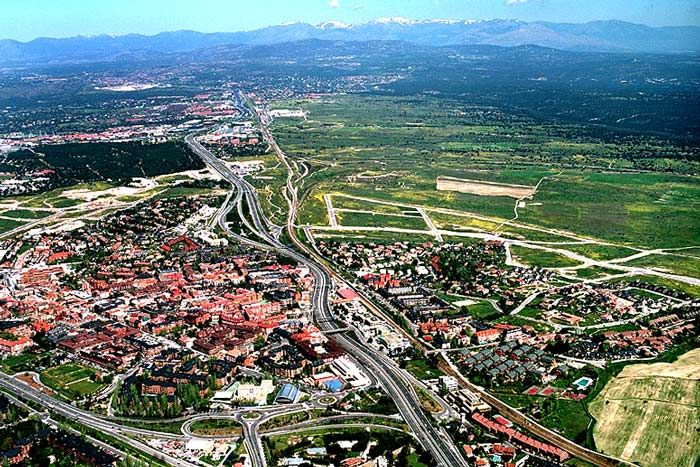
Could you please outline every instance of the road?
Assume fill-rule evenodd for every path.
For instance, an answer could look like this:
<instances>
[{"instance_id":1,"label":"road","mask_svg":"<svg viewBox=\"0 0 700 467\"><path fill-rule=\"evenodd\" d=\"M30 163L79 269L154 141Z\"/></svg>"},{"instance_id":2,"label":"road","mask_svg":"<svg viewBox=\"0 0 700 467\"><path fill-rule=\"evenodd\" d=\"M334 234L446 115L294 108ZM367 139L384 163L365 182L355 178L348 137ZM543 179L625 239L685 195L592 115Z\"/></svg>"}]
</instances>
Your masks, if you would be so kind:
<instances>
[{"instance_id":1,"label":"road","mask_svg":"<svg viewBox=\"0 0 700 467\"><path fill-rule=\"evenodd\" d=\"M613 458L603 454L586 448L572 441L556 432L545 427L516 409L510 406L480 387L473 384L465 378L446 354L441 353L444 364L438 365L445 373L456 377L462 386L479 395L483 401L497 409L499 413L506 417L516 425L525 429L554 445L572 454L577 457L600 467L616 467L620 465L634 465L621 459Z\"/></svg>"},{"instance_id":2,"label":"road","mask_svg":"<svg viewBox=\"0 0 700 467\"><path fill-rule=\"evenodd\" d=\"M180 467L195 467L192 463L178 459L133 438L127 435L146 436L151 436L159 438L184 439L184 435L175 435L134 428L126 427L100 418L89 412L84 411L54 398L0 371L0 388L20 398L40 405L65 418L106 434L133 448L146 453L173 466Z\"/></svg>"},{"instance_id":3,"label":"road","mask_svg":"<svg viewBox=\"0 0 700 467\"><path fill-rule=\"evenodd\" d=\"M304 255L282 243L269 232L273 227L264 215L255 188L235 173L197 141L195 135L188 135L185 140L192 150L211 168L235 187L237 193L227 211L236 208L243 224L262 241L263 245L231 231L221 216L219 225L236 238L249 244L270 248L308 267L315 280L312 296L314 319L321 330L326 332L345 327L335 320L330 307L329 298L333 288L331 274L325 267L297 238L294 224L298 202L293 173L283 153L266 127L261 125L263 135L268 143L288 168L287 190L286 194L289 204L287 232L297 248L303 251ZM355 359L366 372L373 375L396 404L400 413L423 446L434 458L439 466L450 467L467 466L466 461L447 434L434 426L432 421L425 414L413 390L396 364L384 354L362 345L348 336L338 333L333 339ZM252 452L251 459L253 467L265 466L263 452ZM256 449L256 443L247 442L248 449ZM257 435L257 432L243 432L246 437ZM250 424L251 431L256 428L255 424Z\"/></svg>"},{"instance_id":4,"label":"road","mask_svg":"<svg viewBox=\"0 0 700 467\"><path fill-rule=\"evenodd\" d=\"M471 389L482 395L484 400L489 403L524 428L549 442L566 450L576 456L600 466L613 466L627 463L585 448L567 439L554 431L550 430L472 384L459 372L455 371L456 376ZM291 168L286 161L286 156L275 142L268 129L263 126L263 133L271 147L285 164L290 172L288 179L287 188L290 195L290 213L288 218L287 229L289 236L297 248L316 260L319 264L323 264L321 258L298 240L294 223L296 216L297 203L296 192L292 184ZM374 356L379 364L385 368L392 365L385 360L391 360L383 354ZM327 308L319 304L318 309L321 316L319 324L332 317L324 314L328 313ZM426 446L433 455L438 446ZM411 427L417 422L404 417ZM324 268L324 274L328 276L332 274L340 280L338 276L328 272ZM445 458L436 457L438 463L444 462ZM463 465L455 460L450 465ZM442 358L449 361L445 354L441 354ZM419 438L424 437L425 433L419 433ZM366 362L368 367L372 368L371 362ZM393 398L393 391L387 390ZM436 437L435 429L431 435ZM362 361L362 356L357 356ZM443 452L449 452L448 448ZM442 432L442 436L447 436ZM461 461L461 456L457 455ZM418 426L422 425L419 421Z\"/></svg>"},{"instance_id":5,"label":"road","mask_svg":"<svg viewBox=\"0 0 700 467\"><path fill-rule=\"evenodd\" d=\"M378 379L381 385L398 407L400 413L423 446L434 458L438 465L454 467L467 465L465 459L445 431L434 426L433 421L426 416L412 386L396 363L383 353L360 343L344 334L338 334L333 338L354 357L361 365ZM286 195L289 202L289 210L286 228L288 235L295 247L306 255L301 261L309 266L316 280L315 293L313 299L314 318L320 329L327 332L342 327L335 320L329 305L329 297L332 290L332 277L343 286L354 290L354 287L325 266L321 258L298 239L295 225L298 206L298 194L294 182L294 173L285 154L276 142L268 127L261 124L263 135L268 144L287 168L288 172Z\"/></svg>"}]
</instances>

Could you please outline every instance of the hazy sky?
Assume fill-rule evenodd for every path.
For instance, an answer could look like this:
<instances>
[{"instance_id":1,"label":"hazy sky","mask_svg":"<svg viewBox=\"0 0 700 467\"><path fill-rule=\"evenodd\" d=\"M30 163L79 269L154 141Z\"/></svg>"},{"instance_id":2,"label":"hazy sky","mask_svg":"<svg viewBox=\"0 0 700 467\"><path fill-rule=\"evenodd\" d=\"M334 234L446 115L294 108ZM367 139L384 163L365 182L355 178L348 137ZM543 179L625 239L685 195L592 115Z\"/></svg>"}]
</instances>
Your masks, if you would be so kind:
<instances>
[{"instance_id":1,"label":"hazy sky","mask_svg":"<svg viewBox=\"0 0 700 467\"><path fill-rule=\"evenodd\" d=\"M248 30L286 22L302 21L314 24L329 20L336 20L353 23L370 21L380 17L401 16L416 19L478 19L511 18L529 21L540 20L563 22L583 22L600 19L617 19L653 25L700 25L700 0L0 0L0 38L10 38L24 41L39 37L63 37L77 35L116 34L136 33L153 34L163 31L190 29L206 32Z\"/></svg>"}]
</instances>

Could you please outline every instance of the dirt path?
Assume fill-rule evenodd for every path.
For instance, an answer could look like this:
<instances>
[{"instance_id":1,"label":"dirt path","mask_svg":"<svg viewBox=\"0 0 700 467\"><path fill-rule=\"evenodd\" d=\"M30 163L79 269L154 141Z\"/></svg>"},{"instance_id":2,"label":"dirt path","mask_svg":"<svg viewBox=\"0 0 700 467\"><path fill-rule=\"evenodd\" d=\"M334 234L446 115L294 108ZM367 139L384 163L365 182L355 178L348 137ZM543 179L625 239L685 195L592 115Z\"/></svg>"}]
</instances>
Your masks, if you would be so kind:
<instances>
[{"instance_id":1,"label":"dirt path","mask_svg":"<svg viewBox=\"0 0 700 467\"><path fill-rule=\"evenodd\" d=\"M641 422L628 440L620 456L622 459L631 459L634 452L639 442L642 438L648 426L656 404L655 402L650 402L645 405L645 412L643 417L641 417Z\"/></svg>"},{"instance_id":2,"label":"dirt path","mask_svg":"<svg viewBox=\"0 0 700 467\"><path fill-rule=\"evenodd\" d=\"M558 254L581 263L586 267L595 266L614 270L633 275L650 275L694 285L700 286L700 278L691 277L662 271L641 266L639 267L625 266L624 263L636 258L659 253L664 254L662 249L649 250L627 247L638 252L633 255L615 260L595 260L578 253L563 249L554 248L543 242L533 242L500 237L497 233L452 231L438 228L439 233L444 236L450 236L474 238L499 241L532 249L546 251ZM461 216L493 222L497 220L485 216L442 208L386 201L342 194L337 196L341 196L366 202L403 208L411 208L417 211L421 210ZM613 243L605 242L592 238L579 236L573 233L518 224L510 222L510 225L529 230L567 237L585 243L610 246L620 246ZM346 231L351 230L359 230L375 231L382 230L400 233L416 233L425 234L425 232L412 229L364 227L357 227L347 228L343 226L334 227L312 226L314 230L325 230L334 229ZM542 181L549 177L543 177L537 185L538 187ZM596 279L590 279L591 283Z\"/></svg>"}]
</instances>

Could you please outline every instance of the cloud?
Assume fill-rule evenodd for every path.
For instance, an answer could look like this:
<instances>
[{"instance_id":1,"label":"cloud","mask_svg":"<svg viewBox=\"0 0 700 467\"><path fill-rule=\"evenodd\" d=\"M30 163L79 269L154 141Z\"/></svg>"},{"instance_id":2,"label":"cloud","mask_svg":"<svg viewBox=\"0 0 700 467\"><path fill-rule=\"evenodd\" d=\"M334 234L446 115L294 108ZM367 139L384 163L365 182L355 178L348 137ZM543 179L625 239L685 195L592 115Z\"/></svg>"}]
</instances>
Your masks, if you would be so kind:
<instances>
[{"instance_id":1,"label":"cloud","mask_svg":"<svg viewBox=\"0 0 700 467\"><path fill-rule=\"evenodd\" d=\"M336 8L336 9L340 7L340 3L339 0L329 0L329 6L332 8Z\"/></svg>"},{"instance_id":2,"label":"cloud","mask_svg":"<svg viewBox=\"0 0 700 467\"><path fill-rule=\"evenodd\" d=\"M529 0L505 0L506 5L516 5L528 3Z\"/></svg>"}]
</instances>

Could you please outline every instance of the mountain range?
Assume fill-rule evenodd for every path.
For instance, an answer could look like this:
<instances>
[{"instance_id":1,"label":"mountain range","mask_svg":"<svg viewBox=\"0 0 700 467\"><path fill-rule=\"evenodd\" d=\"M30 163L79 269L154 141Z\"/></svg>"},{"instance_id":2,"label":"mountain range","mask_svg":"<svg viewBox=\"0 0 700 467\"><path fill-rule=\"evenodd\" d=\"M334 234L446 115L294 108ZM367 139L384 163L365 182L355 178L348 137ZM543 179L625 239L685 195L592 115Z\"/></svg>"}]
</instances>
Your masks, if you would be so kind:
<instances>
[{"instance_id":1,"label":"mountain range","mask_svg":"<svg viewBox=\"0 0 700 467\"><path fill-rule=\"evenodd\" d=\"M313 25L305 23L291 23L250 31L223 33L203 33L192 31L165 32L151 36L136 34L117 36L78 36L70 38L41 38L26 42L11 40L0 40L0 65L22 65L56 63L71 61L95 61L112 60L127 56L149 56L153 54L177 53L224 45L266 45L312 39L344 41L401 41L428 46L471 45L477 44L503 46L535 45L571 51L666 53L700 52L700 26L653 27L620 21L598 21L580 24L541 22L526 22L514 20L414 20L397 17L380 19L362 24L346 24L334 21Z\"/></svg>"}]
</instances>

